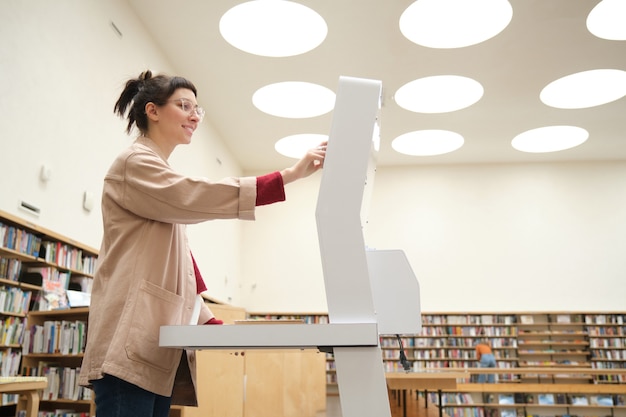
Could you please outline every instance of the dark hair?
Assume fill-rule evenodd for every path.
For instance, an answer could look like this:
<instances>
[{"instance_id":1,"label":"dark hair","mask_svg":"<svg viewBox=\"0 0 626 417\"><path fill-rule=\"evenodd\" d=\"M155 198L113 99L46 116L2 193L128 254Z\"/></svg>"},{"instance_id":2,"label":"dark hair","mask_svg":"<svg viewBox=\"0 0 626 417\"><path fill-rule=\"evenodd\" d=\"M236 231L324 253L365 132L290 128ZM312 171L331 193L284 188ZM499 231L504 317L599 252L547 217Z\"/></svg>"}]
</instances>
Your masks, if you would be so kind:
<instances>
[{"instance_id":1,"label":"dark hair","mask_svg":"<svg viewBox=\"0 0 626 417\"><path fill-rule=\"evenodd\" d=\"M137 126L141 133L145 134L148 127L148 119L145 111L145 107L147 103L151 102L159 106L165 105L167 101L176 90L180 88L190 89L197 97L197 90L193 83L182 77L160 74L153 77L151 70L146 70L140 74L138 78L128 80L123 91L114 106L114 112L124 119L127 109L128 111L127 117L128 121L126 132L130 134L133 124Z\"/></svg>"}]
</instances>

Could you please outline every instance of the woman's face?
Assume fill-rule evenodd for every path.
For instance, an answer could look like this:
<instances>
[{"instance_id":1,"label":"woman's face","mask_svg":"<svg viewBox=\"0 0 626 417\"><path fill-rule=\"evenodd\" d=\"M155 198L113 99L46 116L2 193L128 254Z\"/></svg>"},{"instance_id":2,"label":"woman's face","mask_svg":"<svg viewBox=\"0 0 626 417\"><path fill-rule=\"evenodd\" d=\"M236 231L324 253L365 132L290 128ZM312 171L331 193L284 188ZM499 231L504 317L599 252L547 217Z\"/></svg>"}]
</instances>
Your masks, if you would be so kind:
<instances>
[{"instance_id":1,"label":"woman's face","mask_svg":"<svg viewBox=\"0 0 626 417\"><path fill-rule=\"evenodd\" d=\"M195 95L191 90L181 88L176 90L164 105L159 107L159 127L164 137L170 141L172 146L180 144L189 144L194 133L204 114L201 108L198 107Z\"/></svg>"}]
</instances>

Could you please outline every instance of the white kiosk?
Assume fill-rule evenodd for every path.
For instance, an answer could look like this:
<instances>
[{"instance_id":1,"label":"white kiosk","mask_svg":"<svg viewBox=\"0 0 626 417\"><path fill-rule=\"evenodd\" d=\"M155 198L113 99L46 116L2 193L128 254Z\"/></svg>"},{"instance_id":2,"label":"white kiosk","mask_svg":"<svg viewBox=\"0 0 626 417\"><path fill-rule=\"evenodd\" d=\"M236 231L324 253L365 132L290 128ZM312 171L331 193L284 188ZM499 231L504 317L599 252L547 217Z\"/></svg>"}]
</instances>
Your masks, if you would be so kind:
<instances>
[{"instance_id":1,"label":"white kiosk","mask_svg":"<svg viewBox=\"0 0 626 417\"><path fill-rule=\"evenodd\" d=\"M421 332L420 302L418 282L403 252L398 250L366 250L363 231L369 198L373 185L379 141L379 121L382 87L381 81L344 77L340 77L328 146L321 182L316 213L316 218L329 315L329 324L285 324L278 326L270 324L239 324L231 326L162 326L159 346L192 349L261 348L313 348L334 353L340 399L343 417L391 417L379 338L380 334L412 334Z\"/></svg>"}]
</instances>

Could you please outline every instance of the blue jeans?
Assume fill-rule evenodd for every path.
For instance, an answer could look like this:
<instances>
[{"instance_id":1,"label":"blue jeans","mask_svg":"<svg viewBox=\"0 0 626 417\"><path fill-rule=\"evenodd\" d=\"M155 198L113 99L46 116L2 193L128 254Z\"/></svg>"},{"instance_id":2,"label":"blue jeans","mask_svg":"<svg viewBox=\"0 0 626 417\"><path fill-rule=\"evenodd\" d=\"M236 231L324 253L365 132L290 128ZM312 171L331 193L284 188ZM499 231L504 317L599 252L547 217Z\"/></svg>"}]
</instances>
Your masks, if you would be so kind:
<instances>
[{"instance_id":1,"label":"blue jeans","mask_svg":"<svg viewBox=\"0 0 626 417\"><path fill-rule=\"evenodd\" d=\"M102 379L90 381L92 382L95 394L96 414L99 417L168 417L171 403L171 397L166 397L155 394L145 390L137 386L110 375L105 375Z\"/></svg>"},{"instance_id":2,"label":"blue jeans","mask_svg":"<svg viewBox=\"0 0 626 417\"><path fill-rule=\"evenodd\" d=\"M495 356L492 354L482 354L478 365L482 368L495 368L496 366ZM478 379L478 383L495 383L495 374L479 374Z\"/></svg>"}]
</instances>

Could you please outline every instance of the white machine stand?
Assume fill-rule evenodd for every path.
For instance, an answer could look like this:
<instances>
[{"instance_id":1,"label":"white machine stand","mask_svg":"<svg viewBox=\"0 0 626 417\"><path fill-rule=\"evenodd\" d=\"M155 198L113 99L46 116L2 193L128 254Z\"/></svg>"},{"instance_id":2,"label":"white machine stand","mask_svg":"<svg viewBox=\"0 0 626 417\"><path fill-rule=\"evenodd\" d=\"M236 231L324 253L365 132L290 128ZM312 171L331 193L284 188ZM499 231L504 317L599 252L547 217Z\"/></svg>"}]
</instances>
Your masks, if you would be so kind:
<instances>
[{"instance_id":1,"label":"white machine stand","mask_svg":"<svg viewBox=\"0 0 626 417\"><path fill-rule=\"evenodd\" d=\"M340 76L332 124L316 209L316 218L329 315L329 324L239 324L232 326L161 326L160 346L191 349L260 348L312 348L334 352L342 414L345 417L391 417L379 338L381 334L415 334L421 331L419 287L417 280L403 252L398 250L367 250L364 241L363 230L369 198L372 191L379 141L379 117L381 102L382 85L379 81Z\"/></svg>"}]
</instances>

